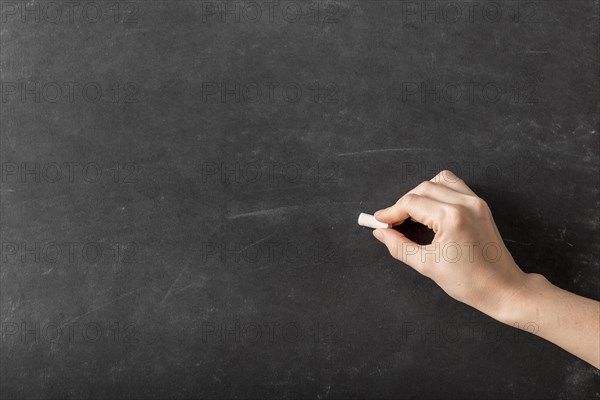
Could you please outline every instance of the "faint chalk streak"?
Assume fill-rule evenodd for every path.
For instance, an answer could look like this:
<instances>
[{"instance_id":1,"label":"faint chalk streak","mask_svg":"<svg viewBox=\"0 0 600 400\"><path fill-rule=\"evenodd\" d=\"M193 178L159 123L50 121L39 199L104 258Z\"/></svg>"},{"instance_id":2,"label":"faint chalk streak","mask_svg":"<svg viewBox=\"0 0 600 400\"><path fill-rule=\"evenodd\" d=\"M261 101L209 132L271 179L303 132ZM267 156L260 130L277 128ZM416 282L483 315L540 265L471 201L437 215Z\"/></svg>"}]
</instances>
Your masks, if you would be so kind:
<instances>
[{"instance_id":1,"label":"faint chalk streak","mask_svg":"<svg viewBox=\"0 0 600 400\"><path fill-rule=\"evenodd\" d=\"M301 206L285 206L274 208L269 209L265 209L244 213L226 216L226 219L236 219L246 217L264 216L267 215L276 214L308 207L321 207L324 205L329 205L334 204L338 205L349 204L363 204L363 201L350 201L346 202L334 201L332 202L322 203L308 204ZM259 243L273 235L269 236L249 245L248 247L252 246ZM246 248L241 250L245 250Z\"/></svg>"},{"instance_id":2,"label":"faint chalk streak","mask_svg":"<svg viewBox=\"0 0 600 400\"><path fill-rule=\"evenodd\" d=\"M177 277L172 283L168 289L166 293L160 303L160 304L164 304L164 301L167 299L176 283L178 282L186 268L185 266L184 266Z\"/></svg>"},{"instance_id":3,"label":"faint chalk streak","mask_svg":"<svg viewBox=\"0 0 600 400\"><path fill-rule=\"evenodd\" d=\"M146 287L142 287L140 288L134 289L120 296L119 296L113 300L103 304L86 312L76 316L62 323L67 323L75 321L81 318L90 314L106 307L116 302L120 301L120 300L133 294L144 289Z\"/></svg>"},{"instance_id":4,"label":"faint chalk streak","mask_svg":"<svg viewBox=\"0 0 600 400\"><path fill-rule=\"evenodd\" d=\"M392 149L377 149L361 151L357 152L339 153L336 154L338 157L353 156L365 154L380 153L391 152L395 152L418 151L435 151L435 149L427 148L396 148Z\"/></svg>"},{"instance_id":5,"label":"faint chalk streak","mask_svg":"<svg viewBox=\"0 0 600 400\"><path fill-rule=\"evenodd\" d=\"M246 271L236 275L238 276L242 276L252 274L269 269L275 267L272 265L269 265L265 266L247 271Z\"/></svg>"},{"instance_id":6,"label":"faint chalk streak","mask_svg":"<svg viewBox=\"0 0 600 400\"><path fill-rule=\"evenodd\" d=\"M237 252L240 253L245 250L251 247L263 242L269 238L273 236L273 234L271 234L250 244L243 248L239 251Z\"/></svg>"},{"instance_id":7,"label":"faint chalk streak","mask_svg":"<svg viewBox=\"0 0 600 400\"><path fill-rule=\"evenodd\" d=\"M236 219L246 217L261 216L268 215L285 212L295 210L300 208L300 206L283 206L285 207L280 207L269 209L265 209L244 213L226 216L227 219Z\"/></svg>"}]
</instances>

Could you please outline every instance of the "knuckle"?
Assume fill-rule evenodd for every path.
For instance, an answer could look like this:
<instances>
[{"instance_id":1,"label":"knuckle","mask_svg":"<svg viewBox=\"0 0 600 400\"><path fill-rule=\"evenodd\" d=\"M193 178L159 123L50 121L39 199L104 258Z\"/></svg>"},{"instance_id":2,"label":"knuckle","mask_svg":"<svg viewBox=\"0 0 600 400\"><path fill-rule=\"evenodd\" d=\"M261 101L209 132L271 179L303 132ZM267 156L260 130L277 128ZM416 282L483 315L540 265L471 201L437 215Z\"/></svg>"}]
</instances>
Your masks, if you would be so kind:
<instances>
[{"instance_id":1,"label":"knuckle","mask_svg":"<svg viewBox=\"0 0 600 400\"><path fill-rule=\"evenodd\" d=\"M413 193L419 194L423 194L431 191L435 184L433 182L429 181L425 181L421 183L413 190Z\"/></svg>"},{"instance_id":2,"label":"knuckle","mask_svg":"<svg viewBox=\"0 0 600 400\"><path fill-rule=\"evenodd\" d=\"M472 201L472 206L477 212L484 213L488 211L489 209L488 204L482 199L478 197L475 197Z\"/></svg>"},{"instance_id":3,"label":"knuckle","mask_svg":"<svg viewBox=\"0 0 600 400\"><path fill-rule=\"evenodd\" d=\"M443 175L450 179L460 179L450 170L447 169L442 171Z\"/></svg>"},{"instance_id":4,"label":"knuckle","mask_svg":"<svg viewBox=\"0 0 600 400\"><path fill-rule=\"evenodd\" d=\"M444 219L450 224L455 227L464 225L465 220L465 216L460 206L452 205L447 205L443 210L444 215Z\"/></svg>"},{"instance_id":5,"label":"knuckle","mask_svg":"<svg viewBox=\"0 0 600 400\"><path fill-rule=\"evenodd\" d=\"M434 176L431 180L432 181L438 183L439 183L442 178L444 171L440 171L439 173Z\"/></svg>"},{"instance_id":6,"label":"knuckle","mask_svg":"<svg viewBox=\"0 0 600 400\"><path fill-rule=\"evenodd\" d=\"M442 170L436 177L436 182L441 182L443 181L449 183L456 183L461 181L462 180L451 171L449 170Z\"/></svg>"},{"instance_id":7,"label":"knuckle","mask_svg":"<svg viewBox=\"0 0 600 400\"><path fill-rule=\"evenodd\" d=\"M403 202L405 204L410 204L417 200L419 196L417 194L413 193L409 193L399 200L399 202Z\"/></svg>"}]
</instances>

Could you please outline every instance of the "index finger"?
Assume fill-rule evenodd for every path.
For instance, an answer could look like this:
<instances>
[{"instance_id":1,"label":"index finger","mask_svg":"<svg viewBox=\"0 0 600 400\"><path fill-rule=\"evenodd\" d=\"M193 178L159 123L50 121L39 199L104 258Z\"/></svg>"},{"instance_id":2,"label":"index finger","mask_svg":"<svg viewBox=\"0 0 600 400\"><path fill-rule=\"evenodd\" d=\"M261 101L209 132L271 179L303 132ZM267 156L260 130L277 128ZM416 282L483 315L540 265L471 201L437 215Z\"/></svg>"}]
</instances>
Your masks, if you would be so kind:
<instances>
[{"instance_id":1,"label":"index finger","mask_svg":"<svg viewBox=\"0 0 600 400\"><path fill-rule=\"evenodd\" d=\"M437 228L440 217L440 212L444 203L422 196L412 193L408 193L400 199L392 206L375 213L376 219L383 223L394 224L400 224L410 217L416 221L425 225L437 232Z\"/></svg>"}]
</instances>

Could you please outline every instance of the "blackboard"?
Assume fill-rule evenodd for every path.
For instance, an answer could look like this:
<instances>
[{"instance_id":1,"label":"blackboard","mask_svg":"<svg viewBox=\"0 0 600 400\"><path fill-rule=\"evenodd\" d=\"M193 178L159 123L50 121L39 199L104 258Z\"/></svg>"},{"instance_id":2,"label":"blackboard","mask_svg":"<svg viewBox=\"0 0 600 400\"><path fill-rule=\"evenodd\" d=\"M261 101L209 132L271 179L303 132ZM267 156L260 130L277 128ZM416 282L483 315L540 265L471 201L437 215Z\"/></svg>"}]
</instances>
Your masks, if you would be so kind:
<instances>
[{"instance_id":1,"label":"blackboard","mask_svg":"<svg viewBox=\"0 0 600 400\"><path fill-rule=\"evenodd\" d=\"M599 398L598 370L546 341L502 324L450 298L431 281L391 258L366 228L356 225L357 215L387 206L420 182L447 168L454 171L488 202L508 248L524 271L541 273L558 286L591 298L599 299L599 56L598 1L501 1L458 2L363 0L326 1L222 2L184 0L32 2L0 1L1 135L1 398Z\"/></svg>"}]
</instances>

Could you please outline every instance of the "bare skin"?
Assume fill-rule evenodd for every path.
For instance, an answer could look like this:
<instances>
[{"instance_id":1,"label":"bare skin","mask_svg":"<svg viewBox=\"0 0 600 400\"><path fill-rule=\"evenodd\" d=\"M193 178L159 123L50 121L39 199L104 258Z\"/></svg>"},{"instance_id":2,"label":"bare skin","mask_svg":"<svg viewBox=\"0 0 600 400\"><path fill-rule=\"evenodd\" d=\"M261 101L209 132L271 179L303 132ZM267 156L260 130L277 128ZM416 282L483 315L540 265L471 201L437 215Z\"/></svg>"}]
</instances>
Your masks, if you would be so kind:
<instances>
[{"instance_id":1,"label":"bare skin","mask_svg":"<svg viewBox=\"0 0 600 400\"><path fill-rule=\"evenodd\" d=\"M449 171L442 171L434 179L422 183L399 199L395 204L374 214L380 222L398 225L410 218L427 226L435 232L433 242L428 245L416 244L394 229L377 229L372 232L378 240L385 244L393 257L401 261L435 282L450 296L506 324L527 330L557 345L594 366L600 369L600 302L579 296L554 286L542 275L523 272L515 262L505 246L487 204L472 191L464 182Z\"/></svg>"}]
</instances>

